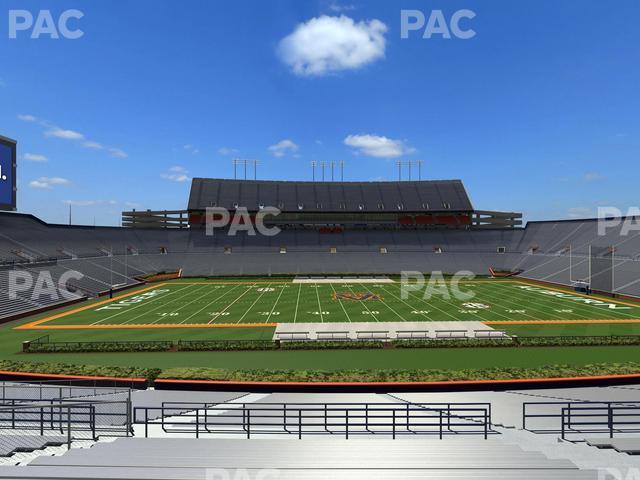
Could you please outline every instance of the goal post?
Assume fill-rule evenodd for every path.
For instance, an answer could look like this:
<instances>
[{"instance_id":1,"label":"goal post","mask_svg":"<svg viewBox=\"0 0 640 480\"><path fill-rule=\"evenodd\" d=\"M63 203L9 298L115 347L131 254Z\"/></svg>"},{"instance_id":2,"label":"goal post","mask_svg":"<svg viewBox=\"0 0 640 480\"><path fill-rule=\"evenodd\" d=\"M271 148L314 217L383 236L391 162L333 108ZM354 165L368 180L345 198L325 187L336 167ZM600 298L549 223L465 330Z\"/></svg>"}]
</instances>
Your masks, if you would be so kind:
<instances>
[{"instance_id":1,"label":"goal post","mask_svg":"<svg viewBox=\"0 0 640 480\"><path fill-rule=\"evenodd\" d=\"M611 246L601 246L589 245L589 284L592 291L615 294L615 248Z\"/></svg>"},{"instance_id":2,"label":"goal post","mask_svg":"<svg viewBox=\"0 0 640 480\"><path fill-rule=\"evenodd\" d=\"M589 293L590 281L591 273L590 256L589 252L587 255L581 254L574 256L573 250L573 245L569 244L566 248L566 253L568 253L568 259L569 281L570 285L577 291L585 293Z\"/></svg>"}]
</instances>

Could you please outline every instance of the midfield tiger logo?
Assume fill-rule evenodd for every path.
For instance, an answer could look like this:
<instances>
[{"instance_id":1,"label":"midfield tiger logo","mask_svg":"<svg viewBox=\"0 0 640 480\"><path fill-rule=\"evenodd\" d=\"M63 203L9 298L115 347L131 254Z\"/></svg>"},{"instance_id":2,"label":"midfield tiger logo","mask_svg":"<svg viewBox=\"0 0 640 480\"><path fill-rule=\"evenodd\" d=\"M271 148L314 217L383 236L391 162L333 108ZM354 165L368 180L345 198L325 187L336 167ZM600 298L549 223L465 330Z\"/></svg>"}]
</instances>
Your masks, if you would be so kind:
<instances>
[{"instance_id":1,"label":"midfield tiger logo","mask_svg":"<svg viewBox=\"0 0 640 480\"><path fill-rule=\"evenodd\" d=\"M370 292L336 292L332 294L332 299L334 300L363 301L380 301L384 299L381 295Z\"/></svg>"}]
</instances>

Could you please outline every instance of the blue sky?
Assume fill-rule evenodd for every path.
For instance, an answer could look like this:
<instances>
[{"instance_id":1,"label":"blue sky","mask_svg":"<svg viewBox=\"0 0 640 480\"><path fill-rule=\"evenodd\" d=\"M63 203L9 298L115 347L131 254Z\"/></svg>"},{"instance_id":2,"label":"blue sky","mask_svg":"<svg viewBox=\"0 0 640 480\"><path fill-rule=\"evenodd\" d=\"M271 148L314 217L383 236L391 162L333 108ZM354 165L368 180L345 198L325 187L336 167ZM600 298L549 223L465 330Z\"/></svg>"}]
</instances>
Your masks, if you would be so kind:
<instances>
[{"instance_id":1,"label":"blue sky","mask_svg":"<svg viewBox=\"0 0 640 480\"><path fill-rule=\"evenodd\" d=\"M396 160L424 160L423 179L463 178L476 208L523 211L527 220L594 216L597 206L638 206L636 187L640 146L640 32L637 28L640 6L637 0L599 1L544 0L515 2L510 0L288 1L139 0L135 1L44 1L4 0L0 12L0 134L19 140L18 211L33 213L50 222L66 222L69 201L73 204L74 223L118 225L120 212L131 208L174 209L186 207L190 177L232 177L232 157L259 159L259 179L311 179L310 161L346 161L345 180L397 179ZM27 9L36 16L41 9L50 9L54 19L67 9L81 10L85 16L68 24L85 32L80 39L29 38L30 32L18 32L17 39L8 39L8 18L10 9ZM448 20L457 9L471 9L477 16L460 24L477 32L472 39L423 38L420 31L401 39L400 17L402 9L420 9L427 17L438 8Z\"/></svg>"}]
</instances>

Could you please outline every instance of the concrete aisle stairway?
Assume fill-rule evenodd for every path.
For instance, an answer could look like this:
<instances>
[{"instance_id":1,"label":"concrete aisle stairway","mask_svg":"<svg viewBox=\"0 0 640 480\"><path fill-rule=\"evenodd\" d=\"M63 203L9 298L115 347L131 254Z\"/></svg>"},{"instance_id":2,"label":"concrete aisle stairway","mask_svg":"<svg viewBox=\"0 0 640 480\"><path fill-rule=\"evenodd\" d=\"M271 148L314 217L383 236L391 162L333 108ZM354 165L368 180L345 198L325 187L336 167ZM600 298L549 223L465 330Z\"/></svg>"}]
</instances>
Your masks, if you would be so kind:
<instances>
[{"instance_id":1,"label":"concrete aisle stairway","mask_svg":"<svg viewBox=\"0 0 640 480\"><path fill-rule=\"evenodd\" d=\"M128 478L134 480L240 478L317 479L324 478L357 480L362 479L447 479L451 478L502 479L545 479L550 480L597 479L597 472L580 468L567 459L549 457L538 451L528 451L510 441L494 437L488 440L469 437L459 437L442 440L418 438L406 438L395 440L380 438L337 439L321 437L300 440L288 439L160 439L122 438L110 443L97 444L88 450L72 450L59 457L39 457L24 467L0 467L0 478L65 479L99 478L104 479Z\"/></svg>"},{"instance_id":2,"label":"concrete aisle stairway","mask_svg":"<svg viewBox=\"0 0 640 480\"><path fill-rule=\"evenodd\" d=\"M567 459L581 469L586 470L606 471L612 469L623 471L637 471L640 479L640 456L629 455L623 452L625 447L631 449L636 448L640 450L640 438L630 439L607 439L580 441L574 442L561 440L555 435L543 435L521 430L504 430L500 440L506 443L520 446L524 451L533 452L540 452L550 459ZM621 448L617 451L616 446ZM622 478L627 478L624 474Z\"/></svg>"}]
</instances>

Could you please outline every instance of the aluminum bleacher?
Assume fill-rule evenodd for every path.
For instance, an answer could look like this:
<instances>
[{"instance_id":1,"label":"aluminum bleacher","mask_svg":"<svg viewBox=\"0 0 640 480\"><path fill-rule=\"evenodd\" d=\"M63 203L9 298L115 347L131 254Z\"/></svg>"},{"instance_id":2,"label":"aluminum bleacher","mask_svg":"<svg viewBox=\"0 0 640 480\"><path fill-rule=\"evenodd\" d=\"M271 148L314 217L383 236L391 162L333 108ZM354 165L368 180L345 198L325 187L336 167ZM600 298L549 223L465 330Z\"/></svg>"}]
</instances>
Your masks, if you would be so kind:
<instances>
[{"instance_id":1,"label":"aluminum bleacher","mask_svg":"<svg viewBox=\"0 0 640 480\"><path fill-rule=\"evenodd\" d=\"M523 404L550 405L595 401L605 405L604 399L618 399L618 404L637 404L638 386L486 392L450 392L382 394L296 393L256 394L226 392L132 391L128 394L133 407L132 430L122 431L128 420L118 409L120 391L68 386L10 384L6 384L4 405L17 397L44 398L54 405L61 397L95 406L100 435L84 427L83 416L77 411L71 417L71 443L65 422L59 425L57 416L52 417L58 434L45 428L45 435L39 435L39 415L18 415L20 433L11 428L10 417L0 412L4 428L0 430L0 464L0 478L31 479L145 479L277 478L316 479L329 477L341 479L470 478L503 479L599 479L612 468L625 472L638 470L640 459L629 454L638 450L637 438L616 430L614 439L592 436L580 443L560 440L557 435L537 434L520 426ZM491 408L492 436L473 435L473 410ZM441 410L448 435L429 435L428 412ZM547 419L534 418L558 426L552 411ZM304 427L302 436L297 428L302 410ZM328 408L328 420L316 412ZM156 414L140 415L144 410L155 410ZM51 421L45 407L45 426ZM347 417L353 430L345 431ZM151 421L145 430L141 418ZM17 405L19 413L29 404ZM467 419L464 428L455 423ZM392 421L398 434L394 440ZM573 427L581 428L578 417ZM232 430L239 422L245 427ZM114 405L113 412L103 405Z\"/></svg>"},{"instance_id":2,"label":"aluminum bleacher","mask_svg":"<svg viewBox=\"0 0 640 480\"><path fill-rule=\"evenodd\" d=\"M337 479L402 479L411 478L434 479L452 478L503 479L541 478L550 479L596 479L596 472L581 470L568 460L550 459L537 452L528 452L515 445L507 445L501 442L454 439L445 442L424 440L338 439L277 440L203 439L147 439L129 438L99 445L90 449L72 451L59 457L40 457L25 467L0 467L0 476L7 478L67 478L187 479L234 478L320 479L329 477ZM232 477L240 470L246 477ZM263 476L266 469L271 473L270 477Z\"/></svg>"},{"instance_id":3,"label":"aluminum bleacher","mask_svg":"<svg viewBox=\"0 0 640 480\"><path fill-rule=\"evenodd\" d=\"M6 298L8 270L19 269L35 272L49 270L55 279L67 271L79 271L84 277L77 282L78 294L91 296L106 292L111 285L134 285L137 277L149 273L182 270L185 276L299 274L393 274L403 270L440 271L447 273L470 271L477 274L487 274L490 268L501 270L523 270L522 277L568 285L574 280L588 276L588 253L590 245L614 247L616 257L616 293L640 296L640 232L634 231L622 236L622 225L608 230L600 237L596 220L531 222L523 229L453 229L449 230L402 228L390 230L377 227L325 230L314 228L283 229L276 237L250 236L243 233L231 237L223 231L213 236L206 236L203 230L162 230L107 227L74 227L46 224L31 215L0 213L0 277L1 317L41 307L41 302L34 302L25 295L11 301ZM314 196L330 195L317 185ZM43 260L47 262L45 267L38 266ZM383 198L389 192L379 191Z\"/></svg>"}]
</instances>

